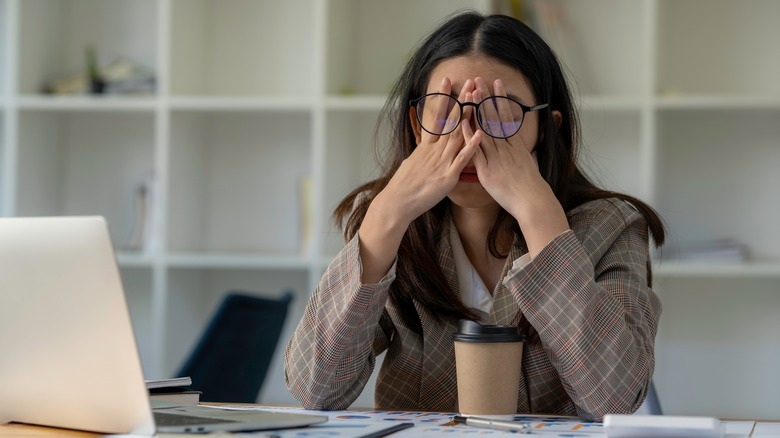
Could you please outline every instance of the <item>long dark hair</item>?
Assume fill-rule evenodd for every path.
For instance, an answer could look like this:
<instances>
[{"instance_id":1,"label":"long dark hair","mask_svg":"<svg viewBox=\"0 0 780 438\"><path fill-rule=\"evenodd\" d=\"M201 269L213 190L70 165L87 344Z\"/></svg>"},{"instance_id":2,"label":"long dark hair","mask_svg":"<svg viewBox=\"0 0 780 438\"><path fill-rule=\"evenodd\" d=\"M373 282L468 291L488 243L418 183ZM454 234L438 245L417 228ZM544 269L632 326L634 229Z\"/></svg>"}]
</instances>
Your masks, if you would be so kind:
<instances>
[{"instance_id":1,"label":"long dark hair","mask_svg":"<svg viewBox=\"0 0 780 438\"><path fill-rule=\"evenodd\" d=\"M381 176L357 188L344 198L333 213L334 222L343 228L344 237L349 240L356 235L371 201L385 187L404 159L408 157L416 146L414 131L409 120L408 101L425 94L432 71L442 61L459 56L476 54L489 57L518 71L526 78L537 102L549 102L551 108L561 113L560 125L556 123L550 110L539 112L539 138L536 150L540 171L566 212L588 201L604 198L618 198L630 202L645 218L656 246L662 245L665 237L664 223L654 210L642 201L627 195L601 189L588 179L577 165L577 147L580 137L579 120L559 62L551 49L530 27L511 17L502 15L484 15L469 11L454 15L424 39L396 82L381 113L376 133L390 132L390 143L381 163ZM437 243L442 223L446 216L450 201L446 198L410 224L399 248L396 280L390 288L390 297L400 310L404 321L412 328L422 329L411 297L430 312L434 319L474 317L473 313L461 303L449 286L438 264ZM507 257L497 249L500 231L509 225L516 235L523 237L518 225L502 208L488 236L488 247L493 256L503 258Z\"/></svg>"}]
</instances>

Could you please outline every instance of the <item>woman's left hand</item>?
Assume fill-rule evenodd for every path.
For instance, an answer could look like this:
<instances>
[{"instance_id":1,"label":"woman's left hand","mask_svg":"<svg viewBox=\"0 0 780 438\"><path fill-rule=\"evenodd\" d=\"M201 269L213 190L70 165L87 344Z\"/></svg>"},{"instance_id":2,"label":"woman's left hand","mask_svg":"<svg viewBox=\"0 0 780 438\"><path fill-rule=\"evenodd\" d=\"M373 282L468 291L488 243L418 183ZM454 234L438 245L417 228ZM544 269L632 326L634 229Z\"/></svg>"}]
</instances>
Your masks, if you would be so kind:
<instances>
[{"instance_id":1,"label":"woman's left hand","mask_svg":"<svg viewBox=\"0 0 780 438\"><path fill-rule=\"evenodd\" d=\"M505 140L484 135L479 148L473 158L480 183L496 202L514 217L518 221L527 243L532 257L555 237L570 228L564 211L548 183L544 179L539 170L535 149L538 137L538 124L536 113L526 113L519 132ZM483 78L478 78L474 80L476 89L465 99L478 103L488 96L507 96L502 80L498 79L494 82L492 94ZM461 123L464 136L467 141L474 133L469 123ZM509 109L498 105L486 110L494 111L498 117L508 113Z\"/></svg>"}]
</instances>

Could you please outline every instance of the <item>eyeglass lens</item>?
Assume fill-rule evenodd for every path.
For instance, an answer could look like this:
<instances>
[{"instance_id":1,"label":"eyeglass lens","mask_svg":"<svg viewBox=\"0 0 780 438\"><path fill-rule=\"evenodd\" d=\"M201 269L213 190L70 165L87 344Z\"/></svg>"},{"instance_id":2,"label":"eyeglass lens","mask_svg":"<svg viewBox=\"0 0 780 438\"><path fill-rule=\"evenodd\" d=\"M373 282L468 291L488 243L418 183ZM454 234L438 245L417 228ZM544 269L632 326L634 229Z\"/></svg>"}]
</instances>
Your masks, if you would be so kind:
<instances>
[{"instance_id":1,"label":"eyeglass lens","mask_svg":"<svg viewBox=\"0 0 780 438\"><path fill-rule=\"evenodd\" d=\"M523 120L524 112L520 104L508 98L500 96L493 96L481 102L477 110L477 121L484 132L492 137L507 138L518 132ZM420 99L416 105L418 119L424 129L428 132L435 135L445 135L454 131L460 121L463 109L457 99L444 94L430 94Z\"/></svg>"}]
</instances>

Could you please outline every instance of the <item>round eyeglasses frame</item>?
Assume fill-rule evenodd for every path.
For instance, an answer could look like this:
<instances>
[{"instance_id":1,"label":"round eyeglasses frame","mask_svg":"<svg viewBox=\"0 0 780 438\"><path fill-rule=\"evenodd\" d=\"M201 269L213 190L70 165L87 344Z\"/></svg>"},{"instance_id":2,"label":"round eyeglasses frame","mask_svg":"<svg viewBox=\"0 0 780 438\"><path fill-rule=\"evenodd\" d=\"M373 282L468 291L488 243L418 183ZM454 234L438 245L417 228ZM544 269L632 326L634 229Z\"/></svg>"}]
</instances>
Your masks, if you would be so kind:
<instances>
[{"instance_id":1,"label":"round eyeglasses frame","mask_svg":"<svg viewBox=\"0 0 780 438\"><path fill-rule=\"evenodd\" d=\"M526 113L533 112L549 107L549 103L537 105L530 107L519 102L509 97L503 96L491 96L484 99L478 103L468 102L462 103L454 97L443 93L430 93L409 101L409 103L415 110L417 119L422 129L431 134L440 136L449 134L456 130L462 119L463 111L464 107L471 106L475 108L478 124L485 134L493 138L506 139L516 134L522 126ZM505 99L519 106L522 111L522 117L516 129L510 134L495 135L490 133L493 129L487 129L483 124L482 115L480 108L484 103L491 100L495 101L499 99ZM444 96L449 98L457 104L459 109L457 123L454 123L451 129L439 133L433 132L425 128L422 118L423 112L419 106L426 98L433 96Z\"/></svg>"}]
</instances>

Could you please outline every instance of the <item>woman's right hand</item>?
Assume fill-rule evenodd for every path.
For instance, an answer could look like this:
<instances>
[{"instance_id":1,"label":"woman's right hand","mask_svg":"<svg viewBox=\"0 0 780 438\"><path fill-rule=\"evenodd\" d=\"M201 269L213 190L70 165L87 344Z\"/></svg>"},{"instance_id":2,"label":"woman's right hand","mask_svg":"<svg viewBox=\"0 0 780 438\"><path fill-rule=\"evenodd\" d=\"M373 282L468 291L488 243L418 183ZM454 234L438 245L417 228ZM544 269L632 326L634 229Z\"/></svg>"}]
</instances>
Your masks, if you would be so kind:
<instances>
[{"instance_id":1,"label":"woman's right hand","mask_svg":"<svg viewBox=\"0 0 780 438\"><path fill-rule=\"evenodd\" d=\"M455 186L463 169L475 153L480 144L482 133L478 131L465 142L462 129L459 125L452 133L445 135L433 135L421 128L417 122L416 108L412 108L410 116L416 127L417 146L410 155L401 164L383 191L379 193L374 202L383 202L389 204L403 222L409 223L434 206L450 193ZM449 110L444 103L440 108L427 108L424 117L439 120L457 120L460 109L456 106ZM473 80L468 79L460 91L459 101L464 102L467 93L474 91L475 87ZM451 95L451 83L449 78L443 77L438 93ZM464 108L461 120L467 122L472 119L473 106Z\"/></svg>"},{"instance_id":2,"label":"woman's right hand","mask_svg":"<svg viewBox=\"0 0 780 438\"><path fill-rule=\"evenodd\" d=\"M359 232L362 273L361 277L362 283L377 283L384 277L392 265L403 237L411 222L434 206L450 193L457 183L461 172L476 152L482 138L482 131L478 130L465 142L462 125L447 135L433 135L420 128L417 122L416 115L413 111L410 116L416 127L417 147L401 164L387 185L372 201L363 220ZM459 109L454 107L450 112L445 107L432 114L436 117L457 117ZM466 94L474 90L474 80L467 80L458 98L461 102L465 101ZM451 81L444 77L439 88L440 93L451 94ZM467 124L472 118L473 107L464 108L462 119Z\"/></svg>"}]
</instances>

